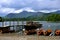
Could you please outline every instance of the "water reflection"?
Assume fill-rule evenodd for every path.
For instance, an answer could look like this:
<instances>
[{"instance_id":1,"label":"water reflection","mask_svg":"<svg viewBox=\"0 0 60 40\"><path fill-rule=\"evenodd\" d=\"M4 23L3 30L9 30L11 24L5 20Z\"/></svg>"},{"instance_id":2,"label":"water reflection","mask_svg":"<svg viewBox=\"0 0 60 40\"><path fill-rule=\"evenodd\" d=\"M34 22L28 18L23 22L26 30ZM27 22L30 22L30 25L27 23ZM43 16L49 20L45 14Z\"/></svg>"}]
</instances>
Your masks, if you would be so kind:
<instances>
[{"instance_id":1,"label":"water reflection","mask_svg":"<svg viewBox=\"0 0 60 40\"><path fill-rule=\"evenodd\" d=\"M45 30L50 29L54 30L59 29L60 29L60 23L53 22L55 23L52 22L42 21L41 21L33 21L35 22L39 22L40 24L44 24L42 25ZM6 25L10 26L9 25L13 26L12 25L26 25L26 21L23 21L23 24L22 21L16 22L18 21L10 21L12 22L7 21L5 23L4 21L4 26L8 26ZM2 22L0 22L0 27L3 27ZM16 26L15 27L15 28L17 31ZM21 27L22 30L22 26ZM18 27L17 26L17 28L18 28ZM14 28L12 28L12 29L13 29Z\"/></svg>"}]
</instances>

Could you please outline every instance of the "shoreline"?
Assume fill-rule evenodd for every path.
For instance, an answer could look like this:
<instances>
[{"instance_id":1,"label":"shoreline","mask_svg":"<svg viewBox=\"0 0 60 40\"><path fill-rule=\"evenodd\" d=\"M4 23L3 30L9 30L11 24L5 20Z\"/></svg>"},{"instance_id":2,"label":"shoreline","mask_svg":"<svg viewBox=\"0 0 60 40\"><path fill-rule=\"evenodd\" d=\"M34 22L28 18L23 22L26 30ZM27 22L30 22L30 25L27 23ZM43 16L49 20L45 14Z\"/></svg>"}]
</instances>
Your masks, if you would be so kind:
<instances>
[{"instance_id":1,"label":"shoreline","mask_svg":"<svg viewBox=\"0 0 60 40\"><path fill-rule=\"evenodd\" d=\"M0 40L60 40L60 36L44 36L32 35L24 35L12 33L13 34L9 33L11 34L0 34Z\"/></svg>"}]
</instances>

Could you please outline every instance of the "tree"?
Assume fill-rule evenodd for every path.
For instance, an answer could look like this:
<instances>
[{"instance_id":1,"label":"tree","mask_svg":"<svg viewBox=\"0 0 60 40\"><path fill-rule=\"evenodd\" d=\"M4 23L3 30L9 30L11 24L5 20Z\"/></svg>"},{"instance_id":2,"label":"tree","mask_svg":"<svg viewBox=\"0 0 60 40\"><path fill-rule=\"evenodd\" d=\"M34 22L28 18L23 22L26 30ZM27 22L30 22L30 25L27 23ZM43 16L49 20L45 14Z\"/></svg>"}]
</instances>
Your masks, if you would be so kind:
<instances>
[{"instance_id":1,"label":"tree","mask_svg":"<svg viewBox=\"0 0 60 40\"><path fill-rule=\"evenodd\" d=\"M60 21L60 14L53 14L49 15L46 19L48 21Z\"/></svg>"}]
</instances>

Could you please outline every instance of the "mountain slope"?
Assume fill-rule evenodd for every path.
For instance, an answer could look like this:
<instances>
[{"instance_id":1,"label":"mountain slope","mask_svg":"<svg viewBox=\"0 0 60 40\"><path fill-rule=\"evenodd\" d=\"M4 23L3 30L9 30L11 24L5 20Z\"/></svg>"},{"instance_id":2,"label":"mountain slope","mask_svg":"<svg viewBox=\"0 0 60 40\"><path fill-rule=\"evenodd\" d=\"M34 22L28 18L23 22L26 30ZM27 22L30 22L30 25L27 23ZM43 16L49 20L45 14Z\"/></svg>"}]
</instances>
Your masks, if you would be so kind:
<instances>
[{"instance_id":1,"label":"mountain slope","mask_svg":"<svg viewBox=\"0 0 60 40\"><path fill-rule=\"evenodd\" d=\"M30 16L39 16L43 14L39 12L30 12L24 11L20 13L11 13L7 15L6 16L6 17L11 18L26 18Z\"/></svg>"},{"instance_id":2,"label":"mountain slope","mask_svg":"<svg viewBox=\"0 0 60 40\"><path fill-rule=\"evenodd\" d=\"M45 17L51 14L60 14L60 11L53 12L49 13L37 12L30 12L24 11L20 13L11 13L7 15L6 16L6 17L11 18L25 18L30 17L28 18L36 17L40 17L45 16Z\"/></svg>"}]
</instances>

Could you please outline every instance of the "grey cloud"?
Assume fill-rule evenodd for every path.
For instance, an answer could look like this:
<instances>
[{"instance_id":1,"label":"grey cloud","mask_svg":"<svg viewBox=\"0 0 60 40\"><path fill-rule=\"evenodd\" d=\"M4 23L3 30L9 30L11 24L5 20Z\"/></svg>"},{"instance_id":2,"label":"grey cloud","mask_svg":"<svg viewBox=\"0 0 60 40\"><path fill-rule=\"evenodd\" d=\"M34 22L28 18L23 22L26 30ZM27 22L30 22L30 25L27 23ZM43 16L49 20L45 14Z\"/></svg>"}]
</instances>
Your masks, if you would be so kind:
<instances>
[{"instance_id":1,"label":"grey cloud","mask_svg":"<svg viewBox=\"0 0 60 40\"><path fill-rule=\"evenodd\" d=\"M36 11L41 10L51 10L56 9L60 9L60 0L0 0L0 6L1 4L0 8L3 8L1 9L5 8L9 8L17 10L20 9L27 7L29 7L33 9L34 10L38 10Z\"/></svg>"},{"instance_id":2,"label":"grey cloud","mask_svg":"<svg viewBox=\"0 0 60 40\"><path fill-rule=\"evenodd\" d=\"M27 7L32 7L33 9L37 9L50 8L60 8L60 3L59 5L60 1L58 0L12 0L8 3L9 0L6 0L7 3L3 2L1 5L4 7L17 8L17 9ZM1 1L2 1L3 0L1 0Z\"/></svg>"}]
</instances>

